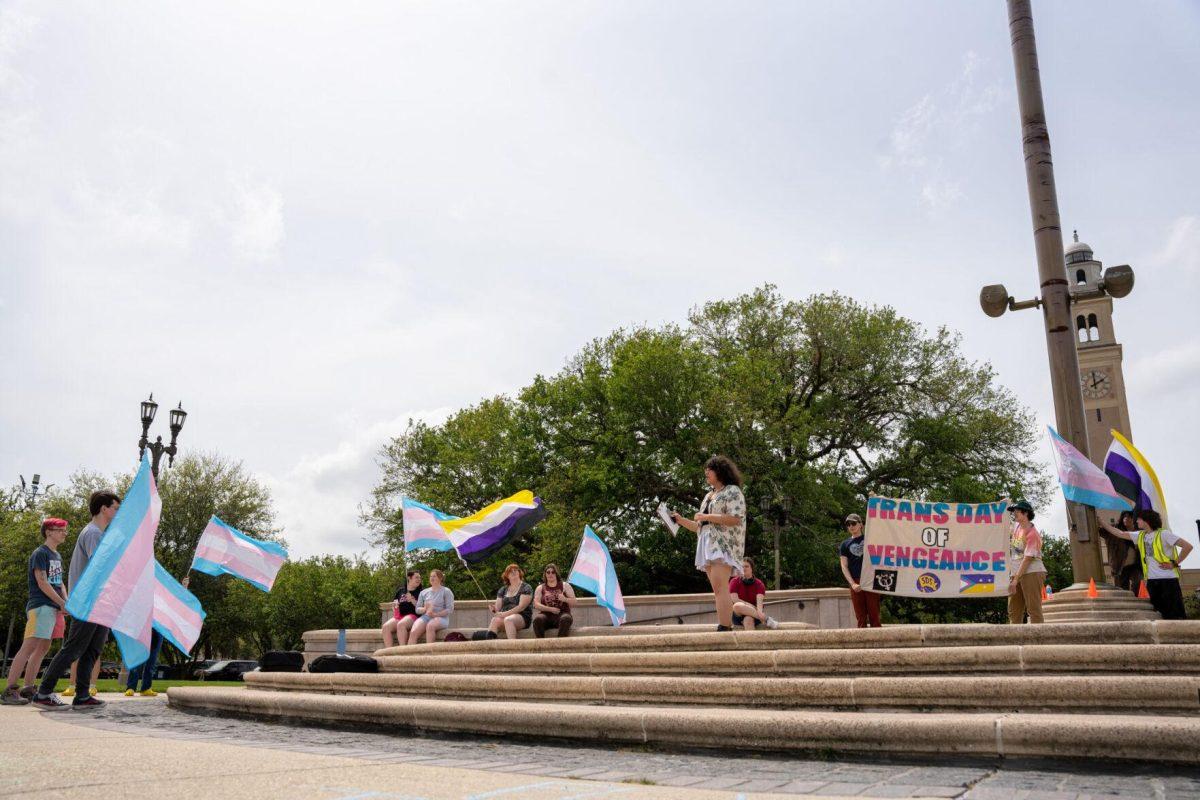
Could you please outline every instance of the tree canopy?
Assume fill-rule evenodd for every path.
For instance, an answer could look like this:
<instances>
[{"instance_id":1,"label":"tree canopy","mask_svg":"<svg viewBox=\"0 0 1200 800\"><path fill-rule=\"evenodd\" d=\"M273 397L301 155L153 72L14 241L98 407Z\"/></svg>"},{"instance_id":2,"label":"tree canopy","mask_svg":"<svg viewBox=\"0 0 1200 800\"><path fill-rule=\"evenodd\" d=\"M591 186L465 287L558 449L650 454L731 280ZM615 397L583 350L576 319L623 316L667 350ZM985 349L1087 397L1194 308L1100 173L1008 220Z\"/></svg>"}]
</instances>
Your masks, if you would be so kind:
<instances>
[{"instance_id":1,"label":"tree canopy","mask_svg":"<svg viewBox=\"0 0 1200 800\"><path fill-rule=\"evenodd\" d=\"M235 578L191 573L190 589L200 600L208 616L193 656L256 657L267 649L299 649L305 630L346 627L373 627L379 624L378 604L390 598L399 584L399 567L384 560L374 564L361 557L319 556L284 563L269 594ZM181 579L187 571L200 536L212 513L251 536L283 543L268 491L236 461L217 454L186 454L160 474L159 487L164 506L155 542L156 557L170 573ZM59 549L67 568L79 533L89 520L87 501L94 489L109 488L123 496L133 479L133 471L108 478L86 471L74 474L65 486L55 488L33 508L15 490L0 494L0 623L16 623L14 649L19 646L24 617L28 557L41 542L38 523L46 516L67 518L71 535ZM173 647L164 647L162 659L170 663L184 659Z\"/></svg>"},{"instance_id":2,"label":"tree canopy","mask_svg":"<svg viewBox=\"0 0 1200 800\"><path fill-rule=\"evenodd\" d=\"M869 494L974 502L1009 496L1040 500L1048 487L1044 468L1033 458L1037 433L1032 416L1009 390L998 385L991 367L964 358L957 335L943 328L930 331L888 307L866 306L837 293L790 301L768 285L753 292L695 308L684 325L622 329L590 342L555 375L537 377L513 397L491 397L455 413L439 426L414 421L380 451L381 478L363 515L379 542L398 554L403 547L399 500L406 494L452 514L466 514L525 487L542 497L552 515L522 541L496 554L475 571L489 592L510 560L537 571L548 559L569 567L585 521L593 525L611 546L626 594L701 590L705 580L693 567L691 541L671 538L652 513L661 500L683 511L693 511L704 492L702 465L711 454L724 453L739 463L749 508L747 553L757 557L770 552L773 525L782 528L783 586L841 585L834 549L845 513L863 510ZM453 556L418 552L414 565L444 567L455 590L476 593ZM758 575L772 579L764 559Z\"/></svg>"}]
</instances>

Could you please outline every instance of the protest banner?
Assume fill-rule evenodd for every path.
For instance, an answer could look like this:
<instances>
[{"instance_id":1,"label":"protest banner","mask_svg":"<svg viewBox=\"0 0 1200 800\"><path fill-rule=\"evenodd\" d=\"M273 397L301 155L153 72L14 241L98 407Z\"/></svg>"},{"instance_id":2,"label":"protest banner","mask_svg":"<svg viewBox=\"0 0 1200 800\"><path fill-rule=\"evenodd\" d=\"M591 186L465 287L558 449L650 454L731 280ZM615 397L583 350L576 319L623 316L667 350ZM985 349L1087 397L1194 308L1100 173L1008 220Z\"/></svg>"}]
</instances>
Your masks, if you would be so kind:
<instances>
[{"instance_id":1,"label":"protest banner","mask_svg":"<svg viewBox=\"0 0 1200 800\"><path fill-rule=\"evenodd\" d=\"M939 503L877 497L870 497L863 541L863 563L860 582L862 589L878 593L921 598L986 598L1007 596L1009 584L1009 537L1011 525L1006 518L1008 500L986 503Z\"/></svg>"}]
</instances>

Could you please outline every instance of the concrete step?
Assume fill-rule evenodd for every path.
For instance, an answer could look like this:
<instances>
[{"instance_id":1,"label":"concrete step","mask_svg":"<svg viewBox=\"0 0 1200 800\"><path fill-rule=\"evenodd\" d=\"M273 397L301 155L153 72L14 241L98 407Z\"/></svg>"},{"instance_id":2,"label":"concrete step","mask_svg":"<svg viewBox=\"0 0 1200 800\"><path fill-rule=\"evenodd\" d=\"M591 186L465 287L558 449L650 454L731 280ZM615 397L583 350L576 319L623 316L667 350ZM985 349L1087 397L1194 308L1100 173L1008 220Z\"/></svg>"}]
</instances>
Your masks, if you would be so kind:
<instances>
[{"instance_id":1,"label":"concrete step","mask_svg":"<svg viewBox=\"0 0 1200 800\"><path fill-rule=\"evenodd\" d=\"M1200 645L1051 645L959 647L765 650L565 653L460 653L447 650L426 655L377 656L382 671L409 674L432 673L491 673L549 675L734 675L741 676L838 675L982 674L1145 673L1200 674Z\"/></svg>"},{"instance_id":2,"label":"concrete step","mask_svg":"<svg viewBox=\"0 0 1200 800\"><path fill-rule=\"evenodd\" d=\"M570 638L594 636L635 636L688 633L714 633L714 624L665 624L658 625L623 626L615 628L611 626L588 626L572 628ZM370 655L383 647L382 630L376 629L346 629L346 652ZM318 655L336 652L339 633L337 629L321 629L304 632L304 651L308 660ZM487 629L469 628L455 628L438 632L438 640L443 642L447 634L454 632L462 633L469 641L476 631ZM778 630L814 630L817 626L800 622L781 622ZM532 630L526 629L518 632L518 640L536 640ZM557 630L547 631L547 638L557 638Z\"/></svg>"},{"instance_id":3,"label":"concrete step","mask_svg":"<svg viewBox=\"0 0 1200 800\"><path fill-rule=\"evenodd\" d=\"M1071 757L1200 763L1200 717L1119 714L846 712L713 707L645 706L604 706L564 703L508 702L338 695L323 693L266 691L226 687L174 687L168 690L169 703L174 708L320 724L376 726L389 731L410 730L568 739L716 748L731 750L881 752L911 755L928 754Z\"/></svg>"},{"instance_id":4,"label":"concrete step","mask_svg":"<svg viewBox=\"0 0 1200 800\"><path fill-rule=\"evenodd\" d=\"M992 710L999 707L1014 711L1070 710L1075 712L1200 713L1200 677L1175 675L1135 676L1057 675L1053 676L887 677L857 677L835 678L738 676L715 680L710 676L601 676L478 674L351 674L251 673L246 676L247 687L257 690L314 692L351 695L376 695L452 699L546 701L598 704L721 705L738 708L915 709Z\"/></svg>"},{"instance_id":5,"label":"concrete step","mask_svg":"<svg viewBox=\"0 0 1200 800\"><path fill-rule=\"evenodd\" d=\"M1053 625L1003 625L969 624L893 626L875 629L847 629L769 630L695 633L659 633L631 636L571 636L564 639L499 639L491 641L420 644L378 650L375 657L399 656L404 657L453 652L457 654L485 653L647 652L676 650L709 651L740 650L902 648L1058 644L1200 644L1200 621L1143 621L1066 623Z\"/></svg>"}]
</instances>

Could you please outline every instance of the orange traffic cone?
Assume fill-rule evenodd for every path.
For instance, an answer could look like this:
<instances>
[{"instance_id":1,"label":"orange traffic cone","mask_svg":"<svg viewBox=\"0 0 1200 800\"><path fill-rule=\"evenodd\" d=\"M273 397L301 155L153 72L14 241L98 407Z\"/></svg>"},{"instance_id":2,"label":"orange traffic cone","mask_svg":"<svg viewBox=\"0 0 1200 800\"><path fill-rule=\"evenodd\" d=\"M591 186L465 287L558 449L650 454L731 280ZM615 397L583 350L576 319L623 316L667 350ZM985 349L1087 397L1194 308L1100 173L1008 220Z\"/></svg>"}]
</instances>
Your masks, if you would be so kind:
<instances>
[{"instance_id":1,"label":"orange traffic cone","mask_svg":"<svg viewBox=\"0 0 1200 800\"><path fill-rule=\"evenodd\" d=\"M1098 598L1098 593L1095 582L1094 578L1089 578L1088 598L1093 599Z\"/></svg>"},{"instance_id":2,"label":"orange traffic cone","mask_svg":"<svg viewBox=\"0 0 1200 800\"><path fill-rule=\"evenodd\" d=\"M1149 599L1149 595L1145 581L1141 581L1137 596L1140 599Z\"/></svg>"}]
</instances>

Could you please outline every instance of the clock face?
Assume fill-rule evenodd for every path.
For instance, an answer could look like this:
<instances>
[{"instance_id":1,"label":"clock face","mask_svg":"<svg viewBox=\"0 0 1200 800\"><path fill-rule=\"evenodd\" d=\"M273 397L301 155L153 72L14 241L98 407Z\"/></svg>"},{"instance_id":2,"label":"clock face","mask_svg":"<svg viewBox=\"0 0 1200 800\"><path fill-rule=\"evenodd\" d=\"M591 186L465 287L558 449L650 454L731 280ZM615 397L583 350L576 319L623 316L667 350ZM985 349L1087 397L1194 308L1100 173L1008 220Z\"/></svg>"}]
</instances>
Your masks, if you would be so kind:
<instances>
[{"instance_id":1,"label":"clock face","mask_svg":"<svg viewBox=\"0 0 1200 800\"><path fill-rule=\"evenodd\" d=\"M1106 397L1112 392L1112 380L1107 371L1099 369L1092 369L1082 373L1081 379L1083 395L1088 398L1095 399Z\"/></svg>"}]
</instances>

